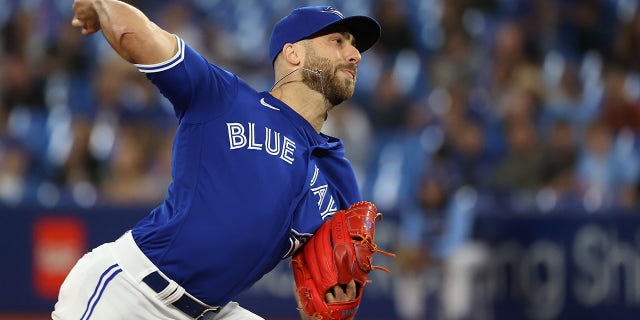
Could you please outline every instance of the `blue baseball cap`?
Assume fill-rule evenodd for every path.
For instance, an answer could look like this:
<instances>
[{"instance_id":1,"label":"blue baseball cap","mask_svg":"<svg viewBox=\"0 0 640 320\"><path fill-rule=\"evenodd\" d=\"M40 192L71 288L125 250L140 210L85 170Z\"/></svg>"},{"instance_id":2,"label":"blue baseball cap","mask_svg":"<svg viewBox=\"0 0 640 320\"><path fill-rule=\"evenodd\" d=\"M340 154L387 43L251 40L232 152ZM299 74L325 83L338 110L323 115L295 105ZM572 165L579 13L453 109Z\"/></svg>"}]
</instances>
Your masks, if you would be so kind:
<instances>
[{"instance_id":1,"label":"blue baseball cap","mask_svg":"<svg viewBox=\"0 0 640 320\"><path fill-rule=\"evenodd\" d=\"M269 46L269 54L273 65L277 56L282 50L286 43L294 43L301 40L309 38L330 27L344 26L355 38L355 47L362 53L374 45L378 40L381 34L381 28L379 23L375 19L365 16L357 16L345 17L341 12L330 6L312 6L297 8L277 22L272 33Z\"/></svg>"}]
</instances>

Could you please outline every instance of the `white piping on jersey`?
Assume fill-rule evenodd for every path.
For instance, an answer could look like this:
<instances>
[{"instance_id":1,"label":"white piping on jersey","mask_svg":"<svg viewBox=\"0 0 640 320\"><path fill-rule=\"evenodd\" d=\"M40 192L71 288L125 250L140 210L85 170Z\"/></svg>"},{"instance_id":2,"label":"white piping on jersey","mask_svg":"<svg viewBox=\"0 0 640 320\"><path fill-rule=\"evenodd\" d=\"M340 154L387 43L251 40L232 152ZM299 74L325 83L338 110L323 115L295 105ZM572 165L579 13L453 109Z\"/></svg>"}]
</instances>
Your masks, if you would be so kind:
<instances>
[{"instance_id":1,"label":"white piping on jersey","mask_svg":"<svg viewBox=\"0 0 640 320\"><path fill-rule=\"evenodd\" d=\"M176 35L176 38L178 42L178 52L171 58L165 61L160 63L147 65L145 64L133 64L140 72L147 73L152 73L164 71L172 68L184 60L185 44L183 40Z\"/></svg>"},{"instance_id":2,"label":"white piping on jersey","mask_svg":"<svg viewBox=\"0 0 640 320\"><path fill-rule=\"evenodd\" d=\"M260 101L260 103L264 106L274 110L280 111L280 109L273 106L267 103L264 98L261 98Z\"/></svg>"}]
</instances>

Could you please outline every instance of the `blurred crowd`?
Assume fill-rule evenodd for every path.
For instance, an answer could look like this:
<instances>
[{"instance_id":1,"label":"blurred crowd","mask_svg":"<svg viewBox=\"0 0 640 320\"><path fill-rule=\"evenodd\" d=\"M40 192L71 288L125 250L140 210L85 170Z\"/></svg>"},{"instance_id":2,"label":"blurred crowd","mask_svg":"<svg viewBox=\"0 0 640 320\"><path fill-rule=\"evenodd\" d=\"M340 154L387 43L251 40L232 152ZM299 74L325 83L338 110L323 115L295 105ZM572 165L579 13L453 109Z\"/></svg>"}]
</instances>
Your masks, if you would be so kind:
<instances>
[{"instance_id":1,"label":"blurred crowd","mask_svg":"<svg viewBox=\"0 0 640 320\"><path fill-rule=\"evenodd\" d=\"M431 182L448 194L462 186L472 187L482 205L507 205L517 210L585 209L591 211L615 207L635 207L638 202L638 131L640 127L640 23L638 1L628 0L454 0L357 1L334 4L349 14L373 14L383 24L383 38L361 63L356 97L333 112L325 130L344 139L366 195L392 211L414 196L427 197ZM170 166L168 157L175 121L170 107L144 77L114 54L101 36L84 37L70 26L70 1L27 1L5 0L0 18L0 98L0 198L5 204L38 203L49 206L70 203L88 206L104 203L156 203L164 194ZM154 21L182 37L213 62L235 72L259 89L268 89L274 80L265 50L272 24L295 5L319 4L315 1L140 1L130 2L149 14Z\"/></svg>"},{"instance_id":2,"label":"blurred crowd","mask_svg":"<svg viewBox=\"0 0 640 320\"><path fill-rule=\"evenodd\" d=\"M405 253L397 261L405 274L420 274L426 267L453 255L470 235L472 216L478 212L503 213L542 213L631 211L640 207L640 5L637 0L376 0L324 1L250 0L133 0L128 2L140 8L162 27L178 35L214 63L236 73L259 90L268 90L273 82L273 71L266 55L271 26L295 6L330 4L348 15L365 14L378 18L384 30L380 43L362 57L355 97L332 111L324 132L342 138L357 172L365 199L374 201L385 213L398 216L402 230L397 249ZM45 206L154 205L163 198L170 178L170 154L176 122L171 107L142 74L114 54L101 35L86 37L70 26L72 13L70 0L0 0L0 202L7 206L34 204ZM404 308L404 319L422 318L420 304Z\"/></svg>"}]
</instances>

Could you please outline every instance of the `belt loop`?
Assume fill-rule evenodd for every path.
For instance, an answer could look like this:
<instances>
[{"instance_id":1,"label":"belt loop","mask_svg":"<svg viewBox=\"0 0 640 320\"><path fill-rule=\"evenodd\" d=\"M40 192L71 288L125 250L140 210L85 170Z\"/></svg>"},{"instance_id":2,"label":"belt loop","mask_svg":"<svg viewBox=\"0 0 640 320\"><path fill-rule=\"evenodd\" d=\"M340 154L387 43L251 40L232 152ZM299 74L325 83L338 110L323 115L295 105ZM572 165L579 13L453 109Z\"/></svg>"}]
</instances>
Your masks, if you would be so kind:
<instances>
[{"instance_id":1,"label":"belt loop","mask_svg":"<svg viewBox=\"0 0 640 320\"><path fill-rule=\"evenodd\" d=\"M222 307L216 306L212 307L201 302L197 299L186 292L186 290L174 281L168 278L158 271L155 271L145 277L141 280L158 294L155 296L166 305L171 305L194 319L213 319L213 317Z\"/></svg>"},{"instance_id":2,"label":"belt loop","mask_svg":"<svg viewBox=\"0 0 640 320\"><path fill-rule=\"evenodd\" d=\"M197 318L194 319L198 320L213 320L214 318L220 310L222 308L218 307L211 307L213 308L208 308L203 311Z\"/></svg>"},{"instance_id":3,"label":"belt loop","mask_svg":"<svg viewBox=\"0 0 640 320\"><path fill-rule=\"evenodd\" d=\"M166 304L168 305L172 304L176 301L183 295L186 293L185 289L180 286L174 281L170 280L168 286L163 290L157 294L157 297Z\"/></svg>"}]
</instances>

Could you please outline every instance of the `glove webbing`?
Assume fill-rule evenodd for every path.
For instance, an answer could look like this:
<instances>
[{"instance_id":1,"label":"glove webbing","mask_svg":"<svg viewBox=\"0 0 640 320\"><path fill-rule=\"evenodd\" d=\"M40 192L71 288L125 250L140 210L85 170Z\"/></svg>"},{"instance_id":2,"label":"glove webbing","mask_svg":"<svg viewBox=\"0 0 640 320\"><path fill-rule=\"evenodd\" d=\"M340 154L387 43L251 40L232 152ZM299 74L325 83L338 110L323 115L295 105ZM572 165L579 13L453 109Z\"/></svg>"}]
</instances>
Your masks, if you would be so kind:
<instances>
[{"instance_id":1,"label":"glove webbing","mask_svg":"<svg viewBox=\"0 0 640 320\"><path fill-rule=\"evenodd\" d=\"M361 228L364 230L354 236L355 237L359 238L361 244L365 246L371 250L374 254L378 253L395 258L396 254L378 249L378 246L365 236L364 227ZM390 274L390 270L384 267L378 266L374 266L370 257L368 261L370 267L370 271L376 270L380 270ZM376 218L380 217L381 221L383 216L382 213L377 213ZM358 240L357 238L353 240Z\"/></svg>"}]
</instances>

